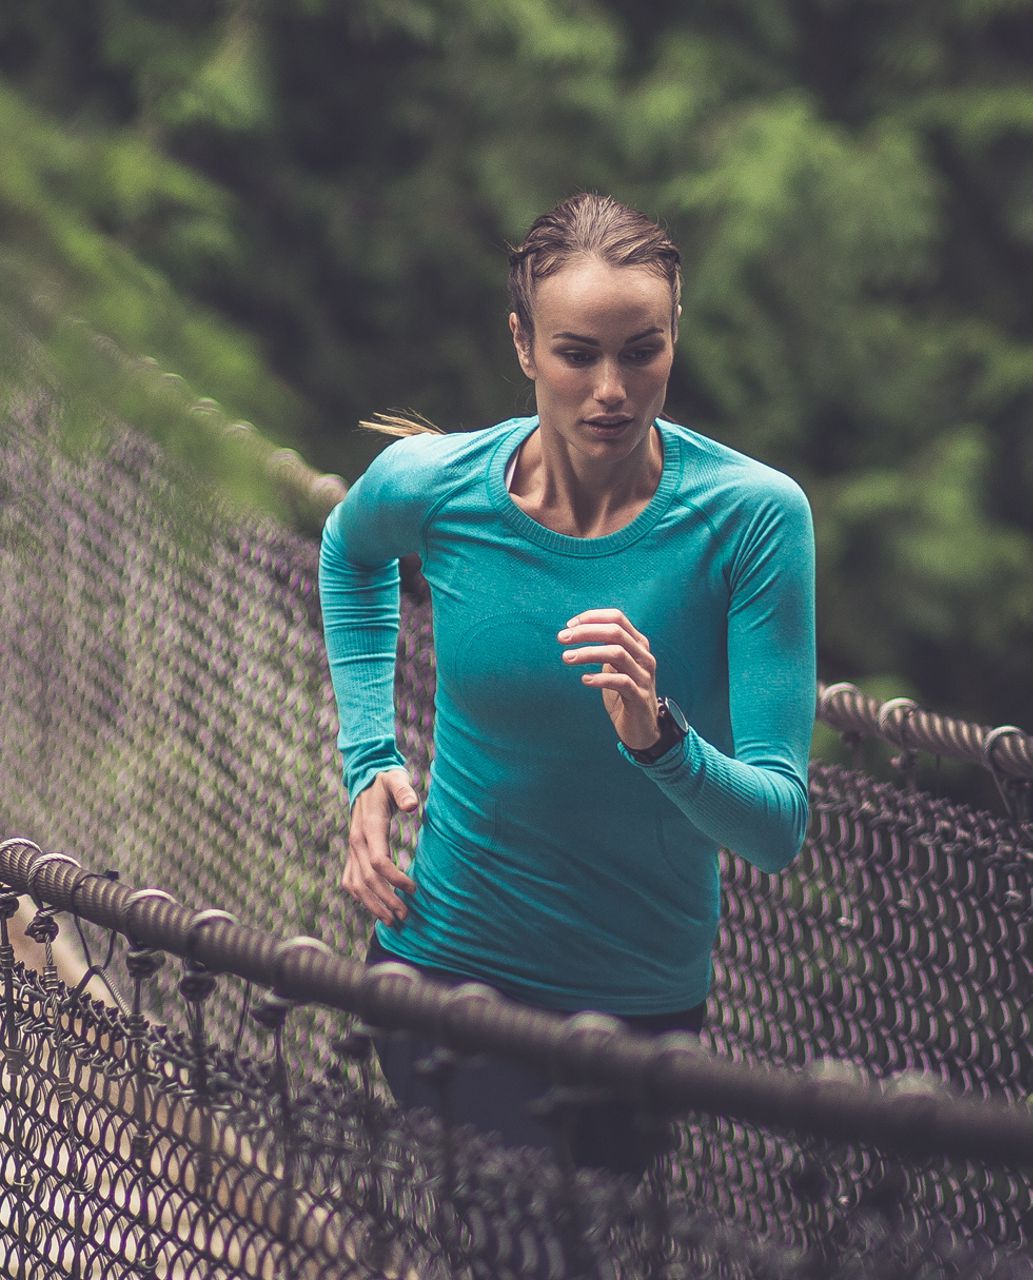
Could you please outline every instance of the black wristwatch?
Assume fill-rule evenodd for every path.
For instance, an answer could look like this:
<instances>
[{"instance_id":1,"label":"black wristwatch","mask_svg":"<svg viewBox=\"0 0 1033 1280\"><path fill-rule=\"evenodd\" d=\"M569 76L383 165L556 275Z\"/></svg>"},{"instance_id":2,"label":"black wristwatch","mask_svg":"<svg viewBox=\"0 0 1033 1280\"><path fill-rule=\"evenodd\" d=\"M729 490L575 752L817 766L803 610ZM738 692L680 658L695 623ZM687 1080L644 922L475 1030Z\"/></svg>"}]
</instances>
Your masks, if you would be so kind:
<instances>
[{"instance_id":1,"label":"black wristwatch","mask_svg":"<svg viewBox=\"0 0 1033 1280\"><path fill-rule=\"evenodd\" d=\"M684 738L688 732L689 726L686 718L680 708L672 699L665 697L658 697L658 717L660 736L658 742L651 747L638 750L625 746L630 755L641 764L652 764Z\"/></svg>"}]
</instances>

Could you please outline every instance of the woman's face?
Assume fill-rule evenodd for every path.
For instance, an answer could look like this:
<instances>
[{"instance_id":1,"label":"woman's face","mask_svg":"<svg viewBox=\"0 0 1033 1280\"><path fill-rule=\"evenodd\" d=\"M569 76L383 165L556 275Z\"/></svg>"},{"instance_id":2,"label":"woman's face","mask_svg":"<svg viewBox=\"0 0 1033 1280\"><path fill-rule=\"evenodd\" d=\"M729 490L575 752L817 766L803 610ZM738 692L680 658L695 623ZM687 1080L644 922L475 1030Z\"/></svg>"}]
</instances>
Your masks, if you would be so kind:
<instances>
[{"instance_id":1,"label":"woman's face","mask_svg":"<svg viewBox=\"0 0 1033 1280\"><path fill-rule=\"evenodd\" d=\"M648 442L651 425L663 407L673 359L672 296L668 281L644 267L615 267L597 258L581 258L538 283L533 302L534 340L523 331L514 313L509 320L522 370L533 381L542 431L560 439L571 450L586 457L616 461Z\"/></svg>"}]
</instances>

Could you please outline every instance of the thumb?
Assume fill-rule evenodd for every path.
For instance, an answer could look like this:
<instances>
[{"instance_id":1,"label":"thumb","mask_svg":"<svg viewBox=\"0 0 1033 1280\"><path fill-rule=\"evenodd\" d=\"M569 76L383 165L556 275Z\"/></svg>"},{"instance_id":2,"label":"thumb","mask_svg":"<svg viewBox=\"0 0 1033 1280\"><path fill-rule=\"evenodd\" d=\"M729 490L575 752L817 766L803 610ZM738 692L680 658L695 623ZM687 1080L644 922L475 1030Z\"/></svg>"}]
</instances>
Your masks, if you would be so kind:
<instances>
[{"instance_id":1,"label":"thumb","mask_svg":"<svg viewBox=\"0 0 1033 1280\"><path fill-rule=\"evenodd\" d=\"M391 779L391 788L392 798L397 807L407 811L413 811L418 805L418 798L407 778L401 776Z\"/></svg>"}]
</instances>

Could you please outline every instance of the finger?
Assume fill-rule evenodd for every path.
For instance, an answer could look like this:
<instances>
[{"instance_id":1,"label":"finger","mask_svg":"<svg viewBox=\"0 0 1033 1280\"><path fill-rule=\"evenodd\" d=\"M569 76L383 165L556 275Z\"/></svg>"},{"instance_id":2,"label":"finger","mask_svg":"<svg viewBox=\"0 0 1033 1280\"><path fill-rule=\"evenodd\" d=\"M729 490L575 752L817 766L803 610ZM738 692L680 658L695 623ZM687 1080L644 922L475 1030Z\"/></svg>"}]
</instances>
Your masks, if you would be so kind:
<instances>
[{"instance_id":1,"label":"finger","mask_svg":"<svg viewBox=\"0 0 1033 1280\"><path fill-rule=\"evenodd\" d=\"M640 642L631 631L616 622L583 622L575 626L565 628L559 632L558 636L574 637L578 640L598 640L632 645L636 647L646 647L649 641L644 638Z\"/></svg>"},{"instance_id":2,"label":"finger","mask_svg":"<svg viewBox=\"0 0 1033 1280\"><path fill-rule=\"evenodd\" d=\"M557 639L562 643L582 645L593 642L608 644L621 645L634 655L635 659L648 670L655 671L656 663L655 658L650 649L648 639L644 637L639 641L617 623L597 623L595 624L583 624L577 627L563 630L558 633Z\"/></svg>"},{"instance_id":3,"label":"finger","mask_svg":"<svg viewBox=\"0 0 1033 1280\"><path fill-rule=\"evenodd\" d=\"M389 926L405 918L401 914L393 911L368 886L362 885L354 894L355 899L371 913L375 918Z\"/></svg>"},{"instance_id":4,"label":"finger","mask_svg":"<svg viewBox=\"0 0 1033 1280\"><path fill-rule=\"evenodd\" d=\"M631 622L621 610L613 608L583 610L566 622L566 629L570 629L585 623L609 623L618 625L640 643L648 646L648 640Z\"/></svg>"},{"instance_id":5,"label":"finger","mask_svg":"<svg viewBox=\"0 0 1033 1280\"><path fill-rule=\"evenodd\" d=\"M616 693L627 703L633 703L642 698L643 689L633 678L621 672L609 671L604 671L596 673L586 673L581 677L583 682L601 690L611 690ZM652 700L641 705L648 705L652 709Z\"/></svg>"},{"instance_id":6,"label":"finger","mask_svg":"<svg viewBox=\"0 0 1033 1280\"><path fill-rule=\"evenodd\" d=\"M396 894L395 888L410 893L416 892L416 883L393 861L387 844L386 831L378 823L372 838L368 838L365 829L353 830L349 844L349 855L346 867L346 887L358 893L365 905L373 911L378 903L400 919L404 919L409 908Z\"/></svg>"},{"instance_id":7,"label":"finger","mask_svg":"<svg viewBox=\"0 0 1033 1280\"><path fill-rule=\"evenodd\" d=\"M353 878L366 885L374 881L383 881L386 887L384 891L389 897L393 897L392 886L412 893L416 891L416 883L394 862L387 843L386 832L378 827L374 839L367 839L365 831L353 832L349 848L349 866L353 866Z\"/></svg>"},{"instance_id":8,"label":"finger","mask_svg":"<svg viewBox=\"0 0 1033 1280\"><path fill-rule=\"evenodd\" d=\"M355 893L364 906L385 923L392 924L396 919L400 921L406 918L409 911L385 877L382 869L367 864L359 865L353 881Z\"/></svg>"},{"instance_id":9,"label":"finger","mask_svg":"<svg viewBox=\"0 0 1033 1280\"><path fill-rule=\"evenodd\" d=\"M396 921L401 922L407 918L408 909L398 896L382 878L374 876L363 884L364 899L377 916L390 925Z\"/></svg>"},{"instance_id":10,"label":"finger","mask_svg":"<svg viewBox=\"0 0 1033 1280\"><path fill-rule=\"evenodd\" d=\"M367 887L357 869L357 860L350 857L342 880L342 885L351 898L362 906L376 918L386 924L392 925L397 917L378 896Z\"/></svg>"},{"instance_id":11,"label":"finger","mask_svg":"<svg viewBox=\"0 0 1033 1280\"><path fill-rule=\"evenodd\" d=\"M389 856L382 860L376 859L371 859L371 868L373 872L389 885L409 893L415 893L417 885Z\"/></svg>"},{"instance_id":12,"label":"finger","mask_svg":"<svg viewBox=\"0 0 1033 1280\"><path fill-rule=\"evenodd\" d=\"M417 808L419 802L417 794L407 779L404 775L400 777L388 777L387 782L392 801L397 808L410 812Z\"/></svg>"},{"instance_id":13,"label":"finger","mask_svg":"<svg viewBox=\"0 0 1033 1280\"><path fill-rule=\"evenodd\" d=\"M372 821L365 822L358 830L353 829L351 834L350 849L356 854L358 871L363 882L368 882L370 871L392 885L410 892L416 892L416 883L393 861L388 842L388 827L390 816L385 810L372 816Z\"/></svg>"},{"instance_id":14,"label":"finger","mask_svg":"<svg viewBox=\"0 0 1033 1280\"><path fill-rule=\"evenodd\" d=\"M587 646L582 648L565 650L562 656L564 661L569 665L599 664L608 666L631 677L639 687L647 688L652 681L653 671L625 648L617 645Z\"/></svg>"}]
</instances>

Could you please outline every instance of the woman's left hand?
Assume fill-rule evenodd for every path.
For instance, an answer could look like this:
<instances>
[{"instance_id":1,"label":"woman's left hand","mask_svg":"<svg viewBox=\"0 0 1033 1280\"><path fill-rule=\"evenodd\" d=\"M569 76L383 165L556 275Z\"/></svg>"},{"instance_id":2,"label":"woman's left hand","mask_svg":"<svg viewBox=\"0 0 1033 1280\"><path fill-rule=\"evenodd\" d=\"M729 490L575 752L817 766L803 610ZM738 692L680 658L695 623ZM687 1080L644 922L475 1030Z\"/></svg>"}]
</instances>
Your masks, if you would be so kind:
<instances>
[{"instance_id":1,"label":"woman's left hand","mask_svg":"<svg viewBox=\"0 0 1033 1280\"><path fill-rule=\"evenodd\" d=\"M648 638L640 633L620 610L612 608L585 610L569 621L558 634L558 640L566 646L562 658L567 665L602 664L601 672L586 672L581 678L586 685L600 689L605 708L621 741L630 749L641 750L654 746L660 738L655 678L656 662L650 650Z\"/></svg>"}]
</instances>

